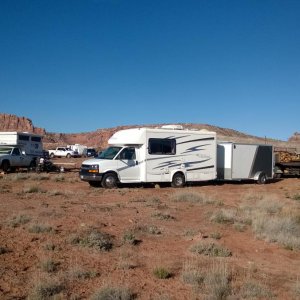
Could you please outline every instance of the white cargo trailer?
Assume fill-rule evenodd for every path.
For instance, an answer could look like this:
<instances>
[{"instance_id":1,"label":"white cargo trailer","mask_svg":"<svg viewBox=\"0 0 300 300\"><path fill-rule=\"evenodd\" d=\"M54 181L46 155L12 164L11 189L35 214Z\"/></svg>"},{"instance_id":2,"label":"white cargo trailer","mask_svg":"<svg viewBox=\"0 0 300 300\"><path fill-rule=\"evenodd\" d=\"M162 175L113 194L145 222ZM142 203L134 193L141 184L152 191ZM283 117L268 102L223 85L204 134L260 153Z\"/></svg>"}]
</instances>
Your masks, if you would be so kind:
<instances>
[{"instance_id":1,"label":"white cargo trailer","mask_svg":"<svg viewBox=\"0 0 300 300\"><path fill-rule=\"evenodd\" d=\"M43 156L43 148L42 137L41 135L25 132L19 132L15 131L13 132L0 132L0 146L2 145L3 146L7 145L20 147L23 152L25 152L26 155L39 157Z\"/></svg>"},{"instance_id":2,"label":"white cargo trailer","mask_svg":"<svg viewBox=\"0 0 300 300\"><path fill-rule=\"evenodd\" d=\"M265 145L247 144L228 142L217 143L217 178L223 180L254 180L261 184L265 183L269 179L273 178L274 160L273 149L273 145Z\"/></svg>"},{"instance_id":3,"label":"white cargo trailer","mask_svg":"<svg viewBox=\"0 0 300 300\"><path fill-rule=\"evenodd\" d=\"M178 126L165 126L159 129L149 128L137 128L118 131L108 141L109 147L96 158L84 161L81 166L80 177L82 180L87 181L93 186L101 185L107 188L111 188L116 186L117 182L124 183L151 183L170 182L175 187L181 187L187 182L200 181L204 181L216 179L216 133L214 132L191 130L183 130L183 128Z\"/></svg>"}]
</instances>

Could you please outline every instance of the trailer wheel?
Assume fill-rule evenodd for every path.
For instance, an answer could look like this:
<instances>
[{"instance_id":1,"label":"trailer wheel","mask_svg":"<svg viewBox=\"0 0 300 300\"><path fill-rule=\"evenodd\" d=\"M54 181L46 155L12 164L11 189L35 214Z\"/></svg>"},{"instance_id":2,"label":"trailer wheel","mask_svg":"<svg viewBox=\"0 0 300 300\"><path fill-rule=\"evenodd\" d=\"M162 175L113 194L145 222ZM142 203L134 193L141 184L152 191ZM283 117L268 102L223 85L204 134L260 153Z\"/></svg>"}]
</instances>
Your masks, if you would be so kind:
<instances>
[{"instance_id":1,"label":"trailer wheel","mask_svg":"<svg viewBox=\"0 0 300 300\"><path fill-rule=\"evenodd\" d=\"M171 186L176 188L180 188L184 186L185 184L185 178L183 174L181 173L175 173L172 180Z\"/></svg>"},{"instance_id":2,"label":"trailer wheel","mask_svg":"<svg viewBox=\"0 0 300 300\"><path fill-rule=\"evenodd\" d=\"M104 188L113 189L111 188L116 188L117 186L118 179L117 178L116 174L112 173L108 173L104 175L102 180L101 183L102 187Z\"/></svg>"},{"instance_id":3,"label":"trailer wheel","mask_svg":"<svg viewBox=\"0 0 300 300\"><path fill-rule=\"evenodd\" d=\"M10 162L7 160L6 160L2 162L2 167L1 167L4 173L7 173L9 171L10 167Z\"/></svg>"},{"instance_id":4,"label":"trailer wheel","mask_svg":"<svg viewBox=\"0 0 300 300\"><path fill-rule=\"evenodd\" d=\"M258 184L265 184L267 181L267 176L263 173L262 172L259 176L258 180L257 181Z\"/></svg>"}]
</instances>

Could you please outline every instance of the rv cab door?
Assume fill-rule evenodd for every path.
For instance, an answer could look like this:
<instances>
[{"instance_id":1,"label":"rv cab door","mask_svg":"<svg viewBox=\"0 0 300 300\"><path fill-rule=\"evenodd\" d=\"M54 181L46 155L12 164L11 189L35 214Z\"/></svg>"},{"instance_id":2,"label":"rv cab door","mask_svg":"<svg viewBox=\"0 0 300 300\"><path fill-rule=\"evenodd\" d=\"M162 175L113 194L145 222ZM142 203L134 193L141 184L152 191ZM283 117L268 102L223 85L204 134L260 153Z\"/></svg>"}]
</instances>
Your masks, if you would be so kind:
<instances>
[{"instance_id":1,"label":"rv cab door","mask_svg":"<svg viewBox=\"0 0 300 300\"><path fill-rule=\"evenodd\" d=\"M137 160L137 156L136 149L133 147L125 147L118 156L118 170L121 182L139 182L140 180L140 167Z\"/></svg>"}]
</instances>

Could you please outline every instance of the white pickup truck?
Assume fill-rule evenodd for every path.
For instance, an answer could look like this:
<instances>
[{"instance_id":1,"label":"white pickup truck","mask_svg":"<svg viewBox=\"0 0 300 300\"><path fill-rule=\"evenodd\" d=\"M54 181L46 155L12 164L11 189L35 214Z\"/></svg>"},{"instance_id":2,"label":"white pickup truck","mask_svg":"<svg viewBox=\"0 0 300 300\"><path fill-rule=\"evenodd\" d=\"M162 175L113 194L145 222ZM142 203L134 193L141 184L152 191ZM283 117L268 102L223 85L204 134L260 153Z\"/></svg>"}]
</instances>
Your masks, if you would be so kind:
<instances>
[{"instance_id":1,"label":"white pickup truck","mask_svg":"<svg viewBox=\"0 0 300 300\"><path fill-rule=\"evenodd\" d=\"M65 147L58 147L54 150L49 150L48 149L50 158L59 157L64 157L68 158L75 157L79 157L78 152L72 150L72 149Z\"/></svg>"},{"instance_id":2,"label":"white pickup truck","mask_svg":"<svg viewBox=\"0 0 300 300\"><path fill-rule=\"evenodd\" d=\"M35 167L36 163L36 158L26 154L22 152L20 148L12 146L0 146L0 167L5 173L10 171L14 171L17 168L31 168Z\"/></svg>"}]
</instances>

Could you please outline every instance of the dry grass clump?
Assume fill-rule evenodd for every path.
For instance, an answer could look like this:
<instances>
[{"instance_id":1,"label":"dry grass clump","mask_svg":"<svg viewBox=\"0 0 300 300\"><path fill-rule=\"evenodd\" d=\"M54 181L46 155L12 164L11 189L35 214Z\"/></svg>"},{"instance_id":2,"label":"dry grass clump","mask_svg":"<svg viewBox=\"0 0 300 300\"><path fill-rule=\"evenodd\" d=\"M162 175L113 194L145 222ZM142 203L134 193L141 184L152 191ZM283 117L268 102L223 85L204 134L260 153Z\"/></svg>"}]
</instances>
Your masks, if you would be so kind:
<instances>
[{"instance_id":1,"label":"dry grass clump","mask_svg":"<svg viewBox=\"0 0 300 300\"><path fill-rule=\"evenodd\" d=\"M15 216L8 222L11 227L15 228L20 226L21 225L27 224L27 223L31 221L31 217L30 217L26 215L20 214L22 215Z\"/></svg>"},{"instance_id":2,"label":"dry grass clump","mask_svg":"<svg viewBox=\"0 0 300 300\"><path fill-rule=\"evenodd\" d=\"M23 189L23 192L26 193L41 193L45 192L38 186L34 185L32 186L28 186Z\"/></svg>"},{"instance_id":3,"label":"dry grass clump","mask_svg":"<svg viewBox=\"0 0 300 300\"><path fill-rule=\"evenodd\" d=\"M112 237L110 234L101 232L96 230L91 230L93 231L89 231L85 232L79 236L75 236L71 237L71 243L74 244L80 245L80 246L92 248L96 249L100 251L108 251L112 249L113 245L112 241Z\"/></svg>"},{"instance_id":4,"label":"dry grass clump","mask_svg":"<svg viewBox=\"0 0 300 300\"><path fill-rule=\"evenodd\" d=\"M55 262L51 259L47 259L47 260L42 261L40 264L41 269L45 272L50 273L55 272L57 269L58 265L59 264Z\"/></svg>"},{"instance_id":5,"label":"dry grass clump","mask_svg":"<svg viewBox=\"0 0 300 300\"><path fill-rule=\"evenodd\" d=\"M250 282L245 282L241 289L240 296L244 299L269 299L274 297L273 293L271 291L261 284L254 281L248 281Z\"/></svg>"},{"instance_id":6,"label":"dry grass clump","mask_svg":"<svg viewBox=\"0 0 300 300\"><path fill-rule=\"evenodd\" d=\"M13 181L16 181L25 180L30 178L30 175L26 173L16 173L18 174L14 174L9 178Z\"/></svg>"},{"instance_id":7,"label":"dry grass clump","mask_svg":"<svg viewBox=\"0 0 300 300\"><path fill-rule=\"evenodd\" d=\"M99 291L98 291L93 294L90 299L93 300L131 300L135 298L133 292L132 294L131 290L125 287L120 287L109 286L101 288Z\"/></svg>"},{"instance_id":8,"label":"dry grass clump","mask_svg":"<svg viewBox=\"0 0 300 300\"><path fill-rule=\"evenodd\" d=\"M28 300L43 300L58 299L60 298L56 298L65 288L63 284L57 280L53 279L42 279L44 280L39 280L34 286L32 291L28 297Z\"/></svg>"},{"instance_id":9,"label":"dry grass clump","mask_svg":"<svg viewBox=\"0 0 300 300\"><path fill-rule=\"evenodd\" d=\"M203 284L205 276L205 273L203 268L201 268L197 262L189 260L183 264L183 268L181 274L181 278L183 282L189 284L194 285L198 285Z\"/></svg>"},{"instance_id":10,"label":"dry grass clump","mask_svg":"<svg viewBox=\"0 0 300 300\"><path fill-rule=\"evenodd\" d=\"M167 279L171 277L172 276L171 272L164 267L155 267L153 271L153 274L156 278L161 279Z\"/></svg>"},{"instance_id":11,"label":"dry grass clump","mask_svg":"<svg viewBox=\"0 0 300 300\"><path fill-rule=\"evenodd\" d=\"M204 196L201 194L194 192L178 192L171 196L171 199L176 202L183 202L200 203L200 204L204 203Z\"/></svg>"},{"instance_id":12,"label":"dry grass clump","mask_svg":"<svg viewBox=\"0 0 300 300\"><path fill-rule=\"evenodd\" d=\"M231 251L230 250L226 248L211 242L205 242L201 241L191 247L190 250L192 252L197 253L195 254L200 254L208 256L217 257L228 257L232 255Z\"/></svg>"},{"instance_id":13,"label":"dry grass clump","mask_svg":"<svg viewBox=\"0 0 300 300\"><path fill-rule=\"evenodd\" d=\"M211 221L221 224L233 224L235 220L237 215L237 211L232 209L221 209L214 213L211 218Z\"/></svg>"},{"instance_id":14,"label":"dry grass clump","mask_svg":"<svg viewBox=\"0 0 300 300\"><path fill-rule=\"evenodd\" d=\"M53 232L53 228L52 227L48 225L39 224L35 224L28 228L28 230L30 233L48 233Z\"/></svg>"},{"instance_id":15,"label":"dry grass clump","mask_svg":"<svg viewBox=\"0 0 300 300\"><path fill-rule=\"evenodd\" d=\"M153 214L152 213L152 217L156 218L160 220L174 220L175 218L176 217L169 215L171 214L166 213L158 212Z\"/></svg>"},{"instance_id":16,"label":"dry grass clump","mask_svg":"<svg viewBox=\"0 0 300 300\"><path fill-rule=\"evenodd\" d=\"M68 278L74 279L77 280L84 280L94 278L98 276L100 274L94 270L88 270L84 268L77 266L76 266L72 268L68 271Z\"/></svg>"}]
</instances>

